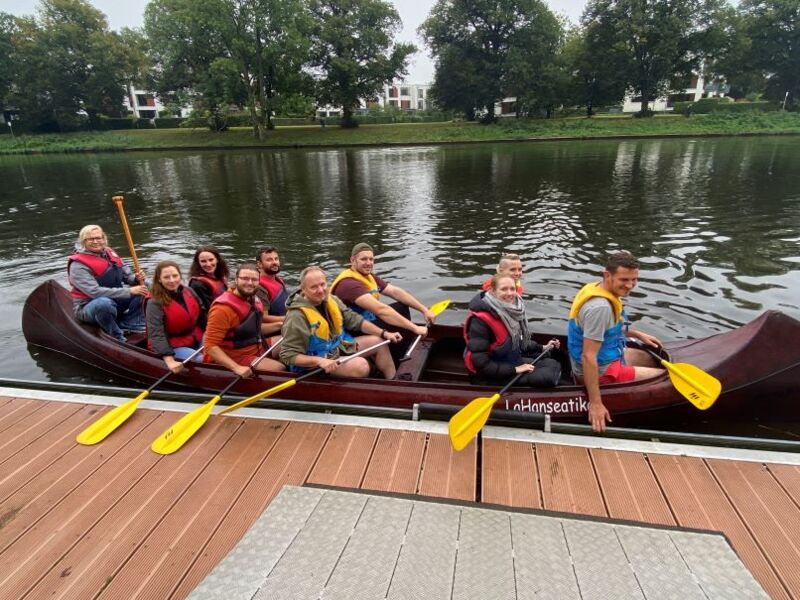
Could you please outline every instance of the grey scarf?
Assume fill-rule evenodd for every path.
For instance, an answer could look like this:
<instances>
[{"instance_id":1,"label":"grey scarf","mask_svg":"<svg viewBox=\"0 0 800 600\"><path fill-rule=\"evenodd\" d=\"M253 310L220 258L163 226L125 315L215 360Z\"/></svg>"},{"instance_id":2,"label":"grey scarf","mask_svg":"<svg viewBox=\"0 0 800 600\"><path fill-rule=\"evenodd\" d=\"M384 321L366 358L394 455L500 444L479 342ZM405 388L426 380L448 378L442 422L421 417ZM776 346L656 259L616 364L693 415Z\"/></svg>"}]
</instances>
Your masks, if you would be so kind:
<instances>
[{"instance_id":1,"label":"grey scarf","mask_svg":"<svg viewBox=\"0 0 800 600\"><path fill-rule=\"evenodd\" d=\"M488 291L483 297L486 302L498 315L508 330L512 340L512 350L522 352L525 348L530 337L525 312L525 307L524 303L520 297L516 296L513 302L507 303L500 300Z\"/></svg>"}]
</instances>

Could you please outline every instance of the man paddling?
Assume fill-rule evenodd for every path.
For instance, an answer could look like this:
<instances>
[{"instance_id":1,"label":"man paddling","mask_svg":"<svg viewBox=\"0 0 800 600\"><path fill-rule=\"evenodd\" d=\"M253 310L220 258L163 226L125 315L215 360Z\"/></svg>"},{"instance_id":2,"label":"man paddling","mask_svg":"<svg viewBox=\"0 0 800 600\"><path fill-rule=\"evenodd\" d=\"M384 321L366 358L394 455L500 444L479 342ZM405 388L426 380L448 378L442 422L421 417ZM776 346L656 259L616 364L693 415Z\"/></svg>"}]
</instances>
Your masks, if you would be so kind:
<instances>
[{"instance_id":1,"label":"man paddling","mask_svg":"<svg viewBox=\"0 0 800 600\"><path fill-rule=\"evenodd\" d=\"M254 375L250 365L262 351L262 336L277 332L280 328L280 324L263 322L263 305L255 294L259 279L259 269L255 263L243 263L236 271L233 288L226 291L214 300L209 310L204 340L205 351L204 356L205 362L213 362L224 366L240 376L247 378ZM265 357L254 367L256 371L281 371L285 370L281 362Z\"/></svg>"},{"instance_id":2,"label":"man paddling","mask_svg":"<svg viewBox=\"0 0 800 600\"><path fill-rule=\"evenodd\" d=\"M256 254L256 262L260 270L259 284L256 289L256 294L263 304L265 308L264 322L282 324L286 313L286 302L289 295L284 281L278 274L281 268L280 258L276 246L266 246L259 249Z\"/></svg>"},{"instance_id":3,"label":"man paddling","mask_svg":"<svg viewBox=\"0 0 800 600\"><path fill-rule=\"evenodd\" d=\"M517 254L507 253L502 255L496 269L497 274L509 276L513 278L516 286L517 294L521 296L523 293L521 278L523 271L523 267L521 257ZM491 289L492 281L492 276L482 283L482 291L488 291Z\"/></svg>"},{"instance_id":4,"label":"man paddling","mask_svg":"<svg viewBox=\"0 0 800 600\"><path fill-rule=\"evenodd\" d=\"M636 286L639 274L639 261L628 251L619 251L610 256L604 269L602 281L587 284L576 294L571 307L568 326L568 347L573 374L578 383L585 385L589 401L588 418L594 431L602 432L611 421L610 413L603 403L600 391L600 385L626 382L653 377L661 373L661 369L652 367L653 363L648 354L640 350L626 348L626 337L636 338L654 348L661 347L661 342L654 336L629 328L629 322L622 301Z\"/></svg>"},{"instance_id":5,"label":"man paddling","mask_svg":"<svg viewBox=\"0 0 800 600\"><path fill-rule=\"evenodd\" d=\"M373 273L374 263L374 251L370 245L362 242L355 245L352 250L350 260L350 268L346 269L335 278L331 286L331 292L339 298L345 305L382 329L396 330L401 329L409 331L414 335L427 335L427 327L418 325L411 321L409 308L413 308L421 313L429 325L437 316L411 294L398 286L387 282ZM396 357L404 355L406 344L393 348L392 353ZM379 300L381 294L389 297L396 301L390 305Z\"/></svg>"},{"instance_id":6,"label":"man paddling","mask_svg":"<svg viewBox=\"0 0 800 600\"><path fill-rule=\"evenodd\" d=\"M126 341L125 332L145 332L143 301L148 292L144 272L134 273L108 245L106 235L98 225L87 225L79 231L79 244L81 248L69 257L67 269L73 303L73 311L78 320L101 327L105 332L122 342Z\"/></svg>"},{"instance_id":7,"label":"man paddling","mask_svg":"<svg viewBox=\"0 0 800 600\"><path fill-rule=\"evenodd\" d=\"M401 339L400 334L386 331L345 306L341 300L328 293L326 273L319 266L309 266L302 271L300 277L300 289L290 296L287 313L282 330L283 341L280 350L280 360L294 372L303 372L309 369L322 368L329 374L339 377L367 377L371 369L369 362L363 357L357 357L342 364L335 362L341 356L368 348L388 339L397 344ZM396 370L387 346L382 346L373 354L376 365L386 379L394 379Z\"/></svg>"}]
</instances>

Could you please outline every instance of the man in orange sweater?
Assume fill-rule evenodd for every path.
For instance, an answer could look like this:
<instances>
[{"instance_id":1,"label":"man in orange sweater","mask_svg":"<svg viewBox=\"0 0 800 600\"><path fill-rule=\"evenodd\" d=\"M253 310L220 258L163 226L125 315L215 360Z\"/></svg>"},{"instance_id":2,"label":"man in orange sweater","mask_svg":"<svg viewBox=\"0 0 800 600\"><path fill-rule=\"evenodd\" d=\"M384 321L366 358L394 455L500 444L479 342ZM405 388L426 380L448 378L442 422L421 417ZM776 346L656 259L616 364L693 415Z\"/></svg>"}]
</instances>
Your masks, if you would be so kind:
<instances>
[{"instance_id":1,"label":"man in orange sweater","mask_svg":"<svg viewBox=\"0 0 800 600\"><path fill-rule=\"evenodd\" d=\"M213 362L226 367L238 375L244 377L250 377L254 374L250 365L263 351L262 336L279 331L281 323L263 323L263 307L255 294L260 274L257 266L253 263L244 263L236 270L234 288L228 290L214 300L209 311L204 341L205 351L204 357L206 362ZM253 368L257 371L285 371L283 364L271 358L264 358Z\"/></svg>"}]
</instances>

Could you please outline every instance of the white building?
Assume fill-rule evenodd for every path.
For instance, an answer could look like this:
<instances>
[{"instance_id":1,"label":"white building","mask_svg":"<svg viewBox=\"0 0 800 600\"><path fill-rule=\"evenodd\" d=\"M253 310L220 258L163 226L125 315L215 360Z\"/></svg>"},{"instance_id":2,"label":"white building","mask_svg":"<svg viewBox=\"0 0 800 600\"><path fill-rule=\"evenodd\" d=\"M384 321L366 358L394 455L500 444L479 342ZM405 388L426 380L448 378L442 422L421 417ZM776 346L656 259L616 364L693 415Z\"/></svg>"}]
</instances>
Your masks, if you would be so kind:
<instances>
[{"instance_id":1,"label":"white building","mask_svg":"<svg viewBox=\"0 0 800 600\"><path fill-rule=\"evenodd\" d=\"M674 110L674 103L688 101L692 102L709 97L723 97L727 88L712 84L706 85L703 74L693 74L689 86L684 90L665 96L660 97L655 100L650 102L648 108L655 112L664 112ZM623 102L623 113L633 113L641 111L642 96L635 97L631 95L627 95Z\"/></svg>"},{"instance_id":2,"label":"white building","mask_svg":"<svg viewBox=\"0 0 800 600\"><path fill-rule=\"evenodd\" d=\"M428 98L431 84L411 84L403 82L394 82L384 86L383 94L377 99L381 106L398 108L402 110L413 111L423 111L429 108Z\"/></svg>"},{"instance_id":3,"label":"white building","mask_svg":"<svg viewBox=\"0 0 800 600\"><path fill-rule=\"evenodd\" d=\"M126 109L132 112L136 118L149 119L153 119L161 117L186 117L191 111L191 106L182 107L180 111L180 115L175 115L166 109L154 92L135 88L131 83L126 89L126 95L123 103Z\"/></svg>"}]
</instances>

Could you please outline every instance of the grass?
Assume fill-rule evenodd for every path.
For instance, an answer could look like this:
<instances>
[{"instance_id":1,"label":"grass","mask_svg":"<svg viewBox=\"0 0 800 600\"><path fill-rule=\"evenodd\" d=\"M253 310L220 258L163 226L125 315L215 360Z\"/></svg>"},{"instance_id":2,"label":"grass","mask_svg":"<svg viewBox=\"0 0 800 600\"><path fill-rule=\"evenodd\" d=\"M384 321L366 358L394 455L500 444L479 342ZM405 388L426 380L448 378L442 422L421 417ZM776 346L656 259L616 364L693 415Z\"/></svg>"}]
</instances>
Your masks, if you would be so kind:
<instances>
[{"instance_id":1,"label":"grass","mask_svg":"<svg viewBox=\"0 0 800 600\"><path fill-rule=\"evenodd\" d=\"M220 133L197 129L176 129L87 132L63 134L19 135L14 138L7 134L0 136L0 154L92 152L161 149L204 148L338 146L351 145L389 145L505 141L548 139L572 139L641 136L713 135L800 134L800 114L796 113L735 114L697 115L690 118L672 115L662 115L647 119L635 119L628 116L602 116L589 119L576 117L559 119L508 119L492 125L459 122L364 125L356 129L342 129L338 127L299 126L281 127L269 133L261 144L253 137L249 128L236 128Z\"/></svg>"}]
</instances>

